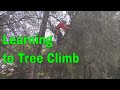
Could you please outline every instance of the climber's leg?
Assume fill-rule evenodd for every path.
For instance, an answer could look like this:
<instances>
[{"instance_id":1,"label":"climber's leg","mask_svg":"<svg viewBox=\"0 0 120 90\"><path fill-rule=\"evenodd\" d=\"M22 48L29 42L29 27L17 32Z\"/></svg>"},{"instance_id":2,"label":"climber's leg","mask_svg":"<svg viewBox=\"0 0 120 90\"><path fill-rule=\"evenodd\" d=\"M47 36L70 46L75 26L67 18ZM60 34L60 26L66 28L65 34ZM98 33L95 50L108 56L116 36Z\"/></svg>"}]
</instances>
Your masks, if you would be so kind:
<instances>
[{"instance_id":1,"label":"climber's leg","mask_svg":"<svg viewBox=\"0 0 120 90\"><path fill-rule=\"evenodd\" d=\"M61 37L61 32L59 30L59 34L57 36L57 45L60 45Z\"/></svg>"}]
</instances>

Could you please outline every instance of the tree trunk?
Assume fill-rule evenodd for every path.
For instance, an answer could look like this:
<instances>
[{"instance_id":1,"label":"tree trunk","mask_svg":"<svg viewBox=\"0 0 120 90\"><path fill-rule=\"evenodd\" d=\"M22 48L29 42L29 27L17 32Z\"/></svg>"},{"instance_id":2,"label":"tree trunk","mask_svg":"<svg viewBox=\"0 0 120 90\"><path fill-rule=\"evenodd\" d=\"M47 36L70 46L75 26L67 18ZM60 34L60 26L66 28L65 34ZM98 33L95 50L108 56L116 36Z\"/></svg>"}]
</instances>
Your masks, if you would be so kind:
<instances>
[{"instance_id":1,"label":"tree trunk","mask_svg":"<svg viewBox=\"0 0 120 90\"><path fill-rule=\"evenodd\" d=\"M40 27L39 36L45 36L45 32L47 28L47 24L49 16L49 11L45 11L44 14L41 26ZM36 64L32 65L31 63L31 69L29 78L31 79L35 78L33 79L38 79L38 78L39 64ZM35 55L37 55L41 54L42 46L43 45L39 45L35 47L34 51L33 51Z\"/></svg>"},{"instance_id":2,"label":"tree trunk","mask_svg":"<svg viewBox=\"0 0 120 90\"><path fill-rule=\"evenodd\" d=\"M119 44L120 46L119 39L119 32L115 30L115 26L114 29L108 22L109 28L105 25L104 21L100 21L96 18L100 15L96 15L100 13L96 12L95 15L91 16L83 16L79 14L77 16L73 18L73 20L71 24L71 28L65 36L64 39L64 41L58 50L63 53L62 54L66 53L67 54L71 54L72 52L76 52L79 56L81 59L80 63L79 63L75 65L74 64L72 65L73 69L68 68L67 71L67 73L63 73L66 66L69 67L69 64L65 65L60 65L59 68L62 68L61 73L67 74L68 73L71 72L70 77L75 78L81 78L88 79L92 78L96 79L97 77L98 79L111 78L113 74L114 75L116 67L117 64L115 63L120 57L120 51ZM56 73L59 73L59 69L56 68ZM92 18L89 18L90 17ZM94 18L96 19L93 19Z\"/></svg>"}]
</instances>

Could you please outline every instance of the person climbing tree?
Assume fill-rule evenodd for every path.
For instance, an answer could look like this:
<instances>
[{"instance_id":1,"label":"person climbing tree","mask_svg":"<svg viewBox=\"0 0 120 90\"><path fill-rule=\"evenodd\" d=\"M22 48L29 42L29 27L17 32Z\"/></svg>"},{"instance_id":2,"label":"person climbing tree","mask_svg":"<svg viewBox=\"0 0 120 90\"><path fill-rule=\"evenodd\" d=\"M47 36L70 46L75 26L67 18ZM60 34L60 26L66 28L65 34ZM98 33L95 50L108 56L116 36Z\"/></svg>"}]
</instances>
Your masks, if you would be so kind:
<instances>
[{"instance_id":1,"label":"person climbing tree","mask_svg":"<svg viewBox=\"0 0 120 90\"><path fill-rule=\"evenodd\" d=\"M63 35L61 31L64 31L65 32L71 28L68 27L70 26L65 23L67 22L63 20L61 21L60 22L55 28L55 33L57 36L57 45L60 45L63 38Z\"/></svg>"}]
</instances>

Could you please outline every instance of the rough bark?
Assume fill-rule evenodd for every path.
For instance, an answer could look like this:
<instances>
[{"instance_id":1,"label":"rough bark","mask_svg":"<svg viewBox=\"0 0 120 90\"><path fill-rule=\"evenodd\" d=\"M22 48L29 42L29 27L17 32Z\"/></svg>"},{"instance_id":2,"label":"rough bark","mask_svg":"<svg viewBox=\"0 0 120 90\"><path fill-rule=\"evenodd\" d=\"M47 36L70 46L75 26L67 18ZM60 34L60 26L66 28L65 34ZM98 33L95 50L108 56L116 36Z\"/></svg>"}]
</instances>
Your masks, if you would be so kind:
<instances>
[{"instance_id":1,"label":"rough bark","mask_svg":"<svg viewBox=\"0 0 120 90\"><path fill-rule=\"evenodd\" d=\"M47 28L47 24L49 16L49 11L45 11L44 14L41 26L40 27L39 36L44 36L45 34L45 32ZM35 65L31 65L31 70L29 78L32 79L38 79L38 77L39 65L37 64L33 64ZM34 50L34 54L37 55L41 54L42 46L43 45L40 45L36 46Z\"/></svg>"},{"instance_id":2,"label":"rough bark","mask_svg":"<svg viewBox=\"0 0 120 90\"><path fill-rule=\"evenodd\" d=\"M76 65L72 65L73 69L67 69L67 73L71 72L72 73L70 77L75 78L82 78L86 79L91 78L96 79L113 78L115 72L118 68L117 61L119 60L120 56L120 46L119 48L120 43L119 38L120 38L120 34L114 27L113 29L111 25L110 24L108 29L107 24L105 26L105 23L96 19L89 18L83 18L78 14L74 19L72 22L71 26L71 30L65 35L64 39L64 43L60 46L59 51L63 52L64 53L71 54L72 52L76 52L79 56L81 58L81 62L80 63ZM69 65L60 65L61 69L61 73L63 73L65 68L71 66ZM58 70L56 67L56 73L60 72L59 71L59 67ZM67 75L65 72L64 75L66 74Z\"/></svg>"}]
</instances>

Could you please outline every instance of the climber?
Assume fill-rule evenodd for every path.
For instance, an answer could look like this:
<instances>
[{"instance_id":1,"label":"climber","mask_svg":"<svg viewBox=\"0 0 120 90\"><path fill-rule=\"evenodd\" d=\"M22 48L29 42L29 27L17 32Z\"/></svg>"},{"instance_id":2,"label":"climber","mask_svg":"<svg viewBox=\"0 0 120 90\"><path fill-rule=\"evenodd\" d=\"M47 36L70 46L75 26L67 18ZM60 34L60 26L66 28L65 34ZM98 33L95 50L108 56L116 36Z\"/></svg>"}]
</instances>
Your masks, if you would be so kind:
<instances>
[{"instance_id":1,"label":"climber","mask_svg":"<svg viewBox=\"0 0 120 90\"><path fill-rule=\"evenodd\" d=\"M60 45L63 37L63 35L61 31L64 31L65 32L71 28L68 27L70 26L66 24L67 22L63 20L61 21L60 22L55 28L55 33L57 36L57 45Z\"/></svg>"}]
</instances>

